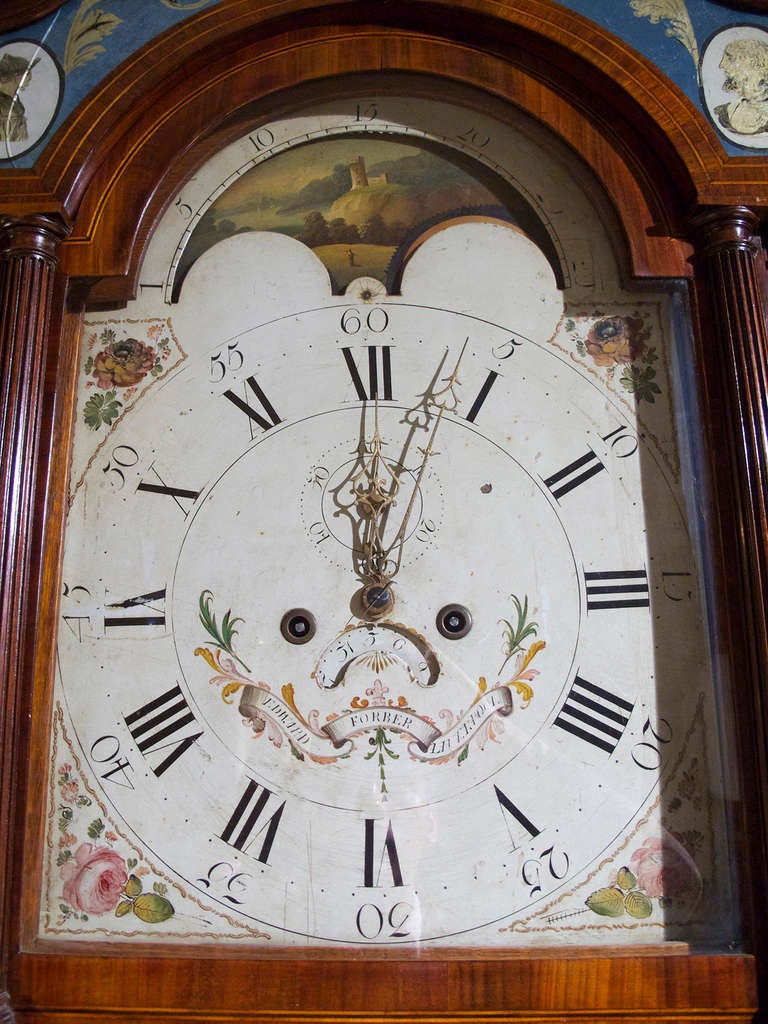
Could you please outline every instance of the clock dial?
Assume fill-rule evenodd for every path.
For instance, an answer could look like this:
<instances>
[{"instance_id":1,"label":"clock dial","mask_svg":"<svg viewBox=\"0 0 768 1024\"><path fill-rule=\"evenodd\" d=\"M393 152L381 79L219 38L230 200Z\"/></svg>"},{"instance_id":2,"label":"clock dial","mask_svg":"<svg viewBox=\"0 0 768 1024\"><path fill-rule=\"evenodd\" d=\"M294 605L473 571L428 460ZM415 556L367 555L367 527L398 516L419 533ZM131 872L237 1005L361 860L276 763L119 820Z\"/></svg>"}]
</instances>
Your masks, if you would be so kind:
<instances>
[{"instance_id":1,"label":"clock dial","mask_svg":"<svg viewBox=\"0 0 768 1024\"><path fill-rule=\"evenodd\" d=\"M703 887L728 896L713 871L719 848L707 651L669 400L667 298L632 300L617 290L600 223L581 198L540 243L552 201L574 187L550 157L538 197L539 228L529 227L532 193L521 176L526 160L488 116L457 132L455 108L389 97L386 121L378 98L265 126L221 153L182 190L149 246L141 294L123 316L89 321L83 369L82 430L76 443L58 648L57 818L64 840L48 871L43 932L189 939L191 935L278 942L495 945L535 941L657 941L671 929L706 927ZM572 249L566 290L553 254ZM566 239L595 228L593 254ZM222 214L255 209L251 230ZM291 237L286 223L298 210L305 226Z\"/></svg>"}]
</instances>

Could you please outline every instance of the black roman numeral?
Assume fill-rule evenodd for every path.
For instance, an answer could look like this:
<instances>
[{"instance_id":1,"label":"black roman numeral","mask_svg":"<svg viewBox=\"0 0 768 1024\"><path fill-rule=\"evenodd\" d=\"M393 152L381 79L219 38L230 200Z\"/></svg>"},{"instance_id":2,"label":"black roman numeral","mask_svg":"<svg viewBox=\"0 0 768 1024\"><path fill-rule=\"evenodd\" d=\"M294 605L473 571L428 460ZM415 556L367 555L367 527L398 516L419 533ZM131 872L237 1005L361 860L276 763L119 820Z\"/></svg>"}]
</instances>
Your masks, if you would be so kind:
<instances>
[{"instance_id":1,"label":"black roman numeral","mask_svg":"<svg viewBox=\"0 0 768 1024\"><path fill-rule=\"evenodd\" d=\"M230 389L224 390L223 395L254 422L265 431L281 422L280 418L264 392L253 376L248 376L245 381L261 407L261 412L252 406L244 399Z\"/></svg>"},{"instance_id":2,"label":"black roman numeral","mask_svg":"<svg viewBox=\"0 0 768 1024\"><path fill-rule=\"evenodd\" d=\"M510 799L499 787L494 784L494 788L497 800L503 813L509 814L525 831L533 840L540 834L540 830ZM510 838L512 841L512 850L518 849L511 828L510 830ZM507 821L505 814L505 822Z\"/></svg>"},{"instance_id":3,"label":"black roman numeral","mask_svg":"<svg viewBox=\"0 0 768 1024\"><path fill-rule=\"evenodd\" d=\"M403 886L404 884L399 857L397 850L391 821L388 822L383 848L377 862L375 856L375 819L365 819L364 887L375 887L379 886L385 855L388 861L394 886Z\"/></svg>"},{"instance_id":4,"label":"black roman numeral","mask_svg":"<svg viewBox=\"0 0 768 1024\"><path fill-rule=\"evenodd\" d=\"M111 603L105 607L104 625L105 629L117 627L138 627L157 626L164 627L166 622L165 609L166 588L117 602Z\"/></svg>"},{"instance_id":5,"label":"black roman numeral","mask_svg":"<svg viewBox=\"0 0 768 1024\"><path fill-rule=\"evenodd\" d=\"M183 736L179 735L192 723L197 727L197 723L178 685L141 707L130 715L125 716L125 721L141 753L146 756L159 750L171 749L162 761L152 769L155 775L159 777L202 735L201 731Z\"/></svg>"},{"instance_id":6,"label":"black roman numeral","mask_svg":"<svg viewBox=\"0 0 768 1024\"><path fill-rule=\"evenodd\" d=\"M392 400L391 346L367 346L368 378L368 385L367 390L355 361L351 348L345 347L341 349L346 365L356 392L360 401L371 401L378 397L381 400Z\"/></svg>"},{"instance_id":7,"label":"black roman numeral","mask_svg":"<svg viewBox=\"0 0 768 1024\"><path fill-rule=\"evenodd\" d=\"M479 392L466 417L469 422L474 422L493 385L498 377L500 376L498 372L490 370Z\"/></svg>"},{"instance_id":8,"label":"black roman numeral","mask_svg":"<svg viewBox=\"0 0 768 1024\"><path fill-rule=\"evenodd\" d=\"M557 501L570 492L605 469L605 465L592 449L588 448L585 454L543 480ZM609 454L614 459L630 458L638 451L638 439L622 424L602 437Z\"/></svg>"},{"instance_id":9,"label":"black roman numeral","mask_svg":"<svg viewBox=\"0 0 768 1024\"><path fill-rule=\"evenodd\" d=\"M634 707L633 704L578 676L577 675L565 702L553 724L592 745L611 754L622 736Z\"/></svg>"},{"instance_id":10,"label":"black roman numeral","mask_svg":"<svg viewBox=\"0 0 768 1024\"><path fill-rule=\"evenodd\" d=\"M263 834L261 846L255 858L263 864L267 864L272 847L285 806L285 800L266 815L266 807L274 793L250 779L241 797L220 838L239 851L247 853L257 837Z\"/></svg>"},{"instance_id":11,"label":"black roman numeral","mask_svg":"<svg viewBox=\"0 0 768 1024\"><path fill-rule=\"evenodd\" d=\"M585 572L587 607L588 611L618 608L637 608L650 606L649 588L646 570L629 571L599 571Z\"/></svg>"},{"instance_id":12,"label":"black roman numeral","mask_svg":"<svg viewBox=\"0 0 768 1024\"><path fill-rule=\"evenodd\" d=\"M606 468L595 453L590 449L586 454L561 469L547 478L542 480L558 502L562 497Z\"/></svg>"},{"instance_id":13,"label":"black roman numeral","mask_svg":"<svg viewBox=\"0 0 768 1024\"><path fill-rule=\"evenodd\" d=\"M150 468L158 482L149 482L142 479L136 490L148 493L165 495L172 498L186 517L190 508L181 502L186 501L194 502L199 495L200 491L168 485L164 481L153 464Z\"/></svg>"}]
</instances>

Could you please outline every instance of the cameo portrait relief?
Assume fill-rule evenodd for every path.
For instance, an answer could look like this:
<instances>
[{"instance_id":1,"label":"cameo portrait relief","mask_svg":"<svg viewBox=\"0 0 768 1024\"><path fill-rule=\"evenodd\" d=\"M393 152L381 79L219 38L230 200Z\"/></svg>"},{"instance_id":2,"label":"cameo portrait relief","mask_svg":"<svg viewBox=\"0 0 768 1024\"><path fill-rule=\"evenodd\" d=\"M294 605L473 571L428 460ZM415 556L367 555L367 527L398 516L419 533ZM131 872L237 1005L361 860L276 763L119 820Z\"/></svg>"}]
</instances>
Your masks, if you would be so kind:
<instances>
[{"instance_id":1,"label":"cameo portrait relief","mask_svg":"<svg viewBox=\"0 0 768 1024\"><path fill-rule=\"evenodd\" d=\"M768 148L768 33L755 27L742 25L731 27L716 34L705 47L702 58L701 76L705 107L718 131L733 142L751 148Z\"/></svg>"},{"instance_id":2,"label":"cameo portrait relief","mask_svg":"<svg viewBox=\"0 0 768 1024\"><path fill-rule=\"evenodd\" d=\"M40 140L52 123L59 105L62 88L62 76L55 58L43 45L35 41L18 40L0 47L0 162L10 160L28 151Z\"/></svg>"}]
</instances>

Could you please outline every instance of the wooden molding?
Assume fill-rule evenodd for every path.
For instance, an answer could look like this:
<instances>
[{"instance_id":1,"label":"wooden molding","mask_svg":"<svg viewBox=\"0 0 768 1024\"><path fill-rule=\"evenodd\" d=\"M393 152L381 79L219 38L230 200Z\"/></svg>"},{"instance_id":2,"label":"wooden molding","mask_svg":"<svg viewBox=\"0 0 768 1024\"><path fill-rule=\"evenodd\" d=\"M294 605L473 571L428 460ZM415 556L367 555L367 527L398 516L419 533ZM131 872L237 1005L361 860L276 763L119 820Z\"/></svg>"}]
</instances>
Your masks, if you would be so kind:
<instances>
[{"instance_id":1,"label":"wooden molding","mask_svg":"<svg viewBox=\"0 0 768 1024\"><path fill-rule=\"evenodd\" d=\"M712 0L722 6L738 11L762 14L768 13L768 0Z\"/></svg>"},{"instance_id":2,"label":"wooden molding","mask_svg":"<svg viewBox=\"0 0 768 1024\"><path fill-rule=\"evenodd\" d=\"M258 970L269 976L269 984L254 988L254 967L247 959L175 960L121 956L118 981L113 962L107 958L77 959L20 957L11 980L21 992L36 991L39 1009L32 1013L25 997L15 1003L19 1021L50 1024L61 1019L44 1011L62 991L68 994L68 1020L85 1021L88 1013L106 1024L130 1021L142 1024L169 1019L201 1022L238 1020L262 1024L279 1020L280 1024L329 1024L342 1021L421 1021L460 1024L511 1021L541 1022L566 1015L569 1021L624 1020L630 1007L641 1013L643 1022L748 1022L756 999L749 957L598 955L573 957L561 954L534 958L519 955L480 962L467 952L442 961L428 955L382 959L366 951L365 957L318 955L299 970L295 959L269 958ZM692 1003L701 1009L690 1013Z\"/></svg>"},{"instance_id":3,"label":"wooden molding","mask_svg":"<svg viewBox=\"0 0 768 1024\"><path fill-rule=\"evenodd\" d=\"M768 719L760 681L768 679L768 439L765 428L765 396L768 389L768 330L766 322L765 253L757 236L760 222L753 212L742 207L721 207L698 211L691 219L695 269L694 290L698 320L697 376L701 383L709 440L708 451L713 507L711 519L716 528L719 605L721 611L717 626L731 679L753 679L753 686L733 687L734 725L747 777L768 780ZM760 948L768 949L768 927L763 912L749 894L760 888L768 870L768 789L758 784L744 789L733 832L738 842L751 848L742 861L753 877L744 879L742 913ZM763 972L762 983L768 987L768 976ZM721 372L711 372L716 362Z\"/></svg>"},{"instance_id":4,"label":"wooden molding","mask_svg":"<svg viewBox=\"0 0 768 1024\"><path fill-rule=\"evenodd\" d=\"M34 171L10 170L0 173L0 203L12 202L16 210L62 212L75 221L69 268L73 275L124 275L136 245L172 185L194 166L211 134L237 122L244 132L259 119L249 112L254 94L278 109L286 90L310 81L320 90L332 75L388 70L437 75L487 89L547 124L596 172L621 212L636 275L657 276L671 273L668 244L659 244L657 238L681 233L687 211L696 204L735 201L765 204L762 157L727 160L712 127L669 80L628 45L583 17L544 0L521 0L513 6L491 0L392 0L384 5L366 0L289 0L255 5L249 0L225 0L158 37L124 62L69 118L46 148ZM125 214L125 195L131 197L135 238L116 233L111 211L118 204ZM113 265L98 267L95 254L113 253ZM161 166L168 184L158 185L154 173ZM685 255L680 254L675 272L685 274Z\"/></svg>"},{"instance_id":5,"label":"wooden molding","mask_svg":"<svg viewBox=\"0 0 768 1024\"><path fill-rule=\"evenodd\" d=\"M67 0L15 0L8 8L0 13L0 32L9 32L30 25L64 6Z\"/></svg>"}]
</instances>

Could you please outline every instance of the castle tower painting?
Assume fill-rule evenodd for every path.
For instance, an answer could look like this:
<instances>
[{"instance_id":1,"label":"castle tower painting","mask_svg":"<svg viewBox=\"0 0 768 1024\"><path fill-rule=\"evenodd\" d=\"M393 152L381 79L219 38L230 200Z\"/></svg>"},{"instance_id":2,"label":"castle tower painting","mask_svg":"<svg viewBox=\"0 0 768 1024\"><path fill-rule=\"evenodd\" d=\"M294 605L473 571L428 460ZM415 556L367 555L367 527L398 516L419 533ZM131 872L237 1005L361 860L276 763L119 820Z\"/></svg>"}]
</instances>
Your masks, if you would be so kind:
<instances>
[{"instance_id":1,"label":"castle tower painting","mask_svg":"<svg viewBox=\"0 0 768 1024\"><path fill-rule=\"evenodd\" d=\"M349 165L351 180L351 190L369 187L374 187L388 184L388 176L385 172L373 176L369 176L366 169L365 158L359 155Z\"/></svg>"}]
</instances>

